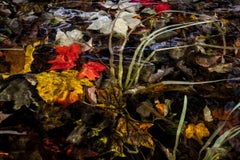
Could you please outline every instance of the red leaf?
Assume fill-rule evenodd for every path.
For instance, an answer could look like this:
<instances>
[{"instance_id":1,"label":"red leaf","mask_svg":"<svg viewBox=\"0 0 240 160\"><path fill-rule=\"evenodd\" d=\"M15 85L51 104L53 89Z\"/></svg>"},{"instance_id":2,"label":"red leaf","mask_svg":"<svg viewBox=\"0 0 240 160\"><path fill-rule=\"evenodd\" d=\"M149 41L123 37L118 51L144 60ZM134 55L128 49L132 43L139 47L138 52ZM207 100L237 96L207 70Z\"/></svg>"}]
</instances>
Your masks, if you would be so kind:
<instances>
[{"instance_id":1,"label":"red leaf","mask_svg":"<svg viewBox=\"0 0 240 160\"><path fill-rule=\"evenodd\" d=\"M74 43L70 46L55 46L55 49L58 54L56 58L53 60L48 61L48 63L52 64L52 68L51 66L50 70L63 69L70 69L74 67L75 65L74 61L78 59L80 51L80 49L81 49L79 44Z\"/></svg>"},{"instance_id":2,"label":"red leaf","mask_svg":"<svg viewBox=\"0 0 240 160\"><path fill-rule=\"evenodd\" d=\"M161 2L163 3L160 3L154 7L154 9L158 14L160 16L164 13L161 11L163 11L172 9L171 8L170 5L167 3Z\"/></svg>"},{"instance_id":3,"label":"red leaf","mask_svg":"<svg viewBox=\"0 0 240 160\"><path fill-rule=\"evenodd\" d=\"M83 67L78 76L79 79L86 77L90 80L93 81L97 78L100 78L99 72L101 72L105 70L106 68L103 64L96 62L88 62L88 63L83 65Z\"/></svg>"},{"instance_id":4,"label":"red leaf","mask_svg":"<svg viewBox=\"0 0 240 160\"><path fill-rule=\"evenodd\" d=\"M152 6L155 2L156 4L155 0L131 0L131 2L139 2L140 3L144 6Z\"/></svg>"}]
</instances>

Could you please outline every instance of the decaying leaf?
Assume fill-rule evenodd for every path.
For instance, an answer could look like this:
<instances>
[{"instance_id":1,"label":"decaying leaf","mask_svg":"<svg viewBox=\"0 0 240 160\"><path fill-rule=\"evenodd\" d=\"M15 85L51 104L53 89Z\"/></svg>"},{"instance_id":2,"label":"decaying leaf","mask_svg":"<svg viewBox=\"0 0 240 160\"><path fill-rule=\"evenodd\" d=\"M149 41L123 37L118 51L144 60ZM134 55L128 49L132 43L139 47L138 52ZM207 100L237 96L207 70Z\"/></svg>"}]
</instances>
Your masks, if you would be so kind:
<instances>
[{"instance_id":1,"label":"decaying leaf","mask_svg":"<svg viewBox=\"0 0 240 160\"><path fill-rule=\"evenodd\" d=\"M113 9L118 9L123 10L123 9L130 12L135 13L141 6L141 4L139 3L130 2L127 0L119 0L118 3L119 4L117 4L110 0L108 0L104 3L99 3L106 8Z\"/></svg>"},{"instance_id":2,"label":"decaying leaf","mask_svg":"<svg viewBox=\"0 0 240 160\"><path fill-rule=\"evenodd\" d=\"M15 74L19 73L24 69L25 59L25 55L24 50L20 51L12 50L10 50L5 53L6 61L10 63L10 72L11 74ZM27 53L28 51L28 47L26 52Z\"/></svg>"},{"instance_id":3,"label":"decaying leaf","mask_svg":"<svg viewBox=\"0 0 240 160\"><path fill-rule=\"evenodd\" d=\"M209 67L216 64L218 59L222 56L215 55L217 56L211 56L203 57L197 56L196 59L196 63L201 66L204 67Z\"/></svg>"},{"instance_id":4,"label":"decaying leaf","mask_svg":"<svg viewBox=\"0 0 240 160\"><path fill-rule=\"evenodd\" d=\"M154 146L152 137L148 131L148 129L153 125L152 123L148 123L138 122L133 120L129 118L120 118L118 122L117 129L117 131L121 132L124 136L126 139L126 143L127 143L134 146L134 147L138 147L143 146L152 149L154 149Z\"/></svg>"},{"instance_id":5,"label":"decaying leaf","mask_svg":"<svg viewBox=\"0 0 240 160\"><path fill-rule=\"evenodd\" d=\"M163 116L166 116L168 114L169 110L168 106L166 104L162 103L157 103L155 106L155 107L159 113Z\"/></svg>"},{"instance_id":6,"label":"decaying leaf","mask_svg":"<svg viewBox=\"0 0 240 160\"><path fill-rule=\"evenodd\" d=\"M108 17L111 17L104 12L100 11L99 12L101 13L97 14L96 13L96 18L92 23L87 29L92 30L99 30L101 33L106 34L106 35L111 33L112 31L112 27L114 24L113 30L116 34L121 36L126 37L128 29L132 29L138 26L139 25L141 25L141 20L137 18L140 17L138 14L132 13L125 11L123 11L117 14L116 20L117 21L114 21Z\"/></svg>"},{"instance_id":7,"label":"decaying leaf","mask_svg":"<svg viewBox=\"0 0 240 160\"><path fill-rule=\"evenodd\" d=\"M191 138L197 141L202 145L203 145L203 140L201 140L205 137L208 137L210 134L209 130L206 127L204 123L198 123L197 125L190 123L190 125L189 123L185 132L185 135L187 139L191 139Z\"/></svg>"},{"instance_id":8,"label":"decaying leaf","mask_svg":"<svg viewBox=\"0 0 240 160\"><path fill-rule=\"evenodd\" d=\"M212 122L213 121L213 117L212 116L211 111L208 107L207 105L206 105L203 110L204 118L204 120L208 122Z\"/></svg>"},{"instance_id":9,"label":"decaying leaf","mask_svg":"<svg viewBox=\"0 0 240 160\"><path fill-rule=\"evenodd\" d=\"M226 73L227 73L231 71L232 71L232 63L222 64L223 63L219 64L215 66L208 68L209 72Z\"/></svg>"},{"instance_id":10,"label":"decaying leaf","mask_svg":"<svg viewBox=\"0 0 240 160\"><path fill-rule=\"evenodd\" d=\"M123 96L121 90L115 87L111 87L113 88L99 89L96 90L96 91L98 99L98 103L105 104L109 106L111 105L116 107L120 107L124 106L123 101Z\"/></svg>"},{"instance_id":11,"label":"decaying leaf","mask_svg":"<svg viewBox=\"0 0 240 160\"><path fill-rule=\"evenodd\" d=\"M0 123L11 115L12 114L6 114L1 111L0 112Z\"/></svg>"},{"instance_id":12,"label":"decaying leaf","mask_svg":"<svg viewBox=\"0 0 240 160\"><path fill-rule=\"evenodd\" d=\"M108 34L111 32L111 26L112 20L108 17L110 16L105 15L101 15L103 16L98 16L98 17L95 21L94 19L91 25L88 25L90 26L86 29L93 30L98 30L102 33L107 35Z\"/></svg>"},{"instance_id":13,"label":"decaying leaf","mask_svg":"<svg viewBox=\"0 0 240 160\"><path fill-rule=\"evenodd\" d=\"M57 102L63 104L70 104L75 102L83 98L83 86L91 86L93 85L88 79L84 78L80 80L77 78L78 72L79 71L73 70L67 70L65 71L59 72L51 71L47 73L48 72L43 72L39 74L36 75L37 80L38 82L37 89L39 94L43 99L44 101L48 103L52 103Z\"/></svg>"},{"instance_id":14,"label":"decaying leaf","mask_svg":"<svg viewBox=\"0 0 240 160\"><path fill-rule=\"evenodd\" d=\"M57 32L55 40L60 43L59 44L59 45L64 46L68 46L74 43L80 42L83 36L82 32L79 30L75 29L71 31L66 31L66 33L65 33L60 30L57 31L59 32Z\"/></svg>"},{"instance_id":15,"label":"decaying leaf","mask_svg":"<svg viewBox=\"0 0 240 160\"><path fill-rule=\"evenodd\" d=\"M86 95L87 99L91 102L89 103L96 104L97 104L96 87L97 86L94 86L87 88L86 93L87 91Z\"/></svg>"},{"instance_id":16,"label":"decaying leaf","mask_svg":"<svg viewBox=\"0 0 240 160\"><path fill-rule=\"evenodd\" d=\"M35 96L35 86L32 85L28 80L23 77L17 76L10 76L10 77L5 80L4 80L2 84L0 84L0 101L13 101L14 103L14 109L17 110L21 108L23 106L30 107L31 104L35 104L37 106L39 105Z\"/></svg>"}]
</instances>

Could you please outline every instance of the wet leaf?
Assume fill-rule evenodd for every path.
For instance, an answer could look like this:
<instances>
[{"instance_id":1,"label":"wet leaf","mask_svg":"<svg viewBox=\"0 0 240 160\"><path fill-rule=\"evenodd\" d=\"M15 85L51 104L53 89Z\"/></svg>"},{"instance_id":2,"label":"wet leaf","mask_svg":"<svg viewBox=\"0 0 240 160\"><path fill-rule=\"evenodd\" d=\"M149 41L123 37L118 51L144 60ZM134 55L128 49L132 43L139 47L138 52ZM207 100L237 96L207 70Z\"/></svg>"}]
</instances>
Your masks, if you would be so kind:
<instances>
[{"instance_id":1,"label":"wet leaf","mask_svg":"<svg viewBox=\"0 0 240 160\"><path fill-rule=\"evenodd\" d=\"M91 25L89 25L87 29L92 30L98 30L102 33L107 35L108 34L111 32L111 26L110 28L112 21L107 15L100 15L102 16L97 16L99 17L95 20L93 20Z\"/></svg>"},{"instance_id":2,"label":"wet leaf","mask_svg":"<svg viewBox=\"0 0 240 160\"><path fill-rule=\"evenodd\" d=\"M21 108L23 106L30 107L31 104L36 104L34 105L38 106L38 100L36 99L35 86L32 85L28 80L23 77L15 76L10 76L10 77L5 80L4 80L2 84L0 84L0 101L13 101L14 103L14 109L17 110Z\"/></svg>"},{"instance_id":3,"label":"wet leaf","mask_svg":"<svg viewBox=\"0 0 240 160\"><path fill-rule=\"evenodd\" d=\"M231 71L232 71L232 63L229 63L225 64L219 64L212 67L208 68L209 72L225 73L227 73Z\"/></svg>"},{"instance_id":4,"label":"wet leaf","mask_svg":"<svg viewBox=\"0 0 240 160\"><path fill-rule=\"evenodd\" d=\"M98 99L98 103L105 104L104 106L111 106L111 105L115 107L123 107L124 105L123 97L122 93L120 89L115 87L111 87L113 88L97 89L96 91Z\"/></svg>"},{"instance_id":5,"label":"wet leaf","mask_svg":"<svg viewBox=\"0 0 240 160\"><path fill-rule=\"evenodd\" d=\"M155 106L157 110L162 116L166 116L168 114L169 110L168 106L166 104L162 103L157 102L159 103L155 104Z\"/></svg>"},{"instance_id":6,"label":"wet leaf","mask_svg":"<svg viewBox=\"0 0 240 160\"><path fill-rule=\"evenodd\" d=\"M165 2L161 2L157 4L154 8L154 9L160 17L161 15L162 17L163 12L162 11L170 10L171 8L169 4Z\"/></svg>"},{"instance_id":7,"label":"wet leaf","mask_svg":"<svg viewBox=\"0 0 240 160\"><path fill-rule=\"evenodd\" d=\"M212 116L211 111L208 107L207 105L206 105L203 110L204 118L204 120L208 122L212 122L213 121L213 117Z\"/></svg>"},{"instance_id":8,"label":"wet leaf","mask_svg":"<svg viewBox=\"0 0 240 160\"><path fill-rule=\"evenodd\" d=\"M203 145L203 140L201 140L205 137L208 137L210 134L209 130L206 127L204 123L198 123L197 125L190 123L190 125L189 123L185 132L185 135L187 139L191 139L191 138L197 141L202 145Z\"/></svg>"},{"instance_id":9,"label":"wet leaf","mask_svg":"<svg viewBox=\"0 0 240 160\"><path fill-rule=\"evenodd\" d=\"M133 1L129 2L130 1L120 0L119 0L118 4L117 4L110 0L108 0L104 3L99 3L106 8L113 9L119 9L123 10L123 9L130 12L134 13L142 6L138 3L133 3Z\"/></svg>"},{"instance_id":10,"label":"wet leaf","mask_svg":"<svg viewBox=\"0 0 240 160\"><path fill-rule=\"evenodd\" d=\"M19 73L24 69L25 61L25 55L24 50L22 51L10 50L6 52L5 55L6 62L10 62L10 74L15 74ZM28 52L32 52L32 50L30 51L27 47L26 53Z\"/></svg>"},{"instance_id":11,"label":"wet leaf","mask_svg":"<svg viewBox=\"0 0 240 160\"><path fill-rule=\"evenodd\" d=\"M23 73L31 72L31 65L34 60L33 56L34 50L35 52L35 47L39 45L41 43L38 41L34 43L32 44L34 45L29 45L26 47L25 58L25 63Z\"/></svg>"},{"instance_id":12,"label":"wet leaf","mask_svg":"<svg viewBox=\"0 0 240 160\"><path fill-rule=\"evenodd\" d=\"M73 43L72 45L68 46L56 46L55 49L58 54L56 58L53 60L48 61L48 63L52 64L52 68L51 66L50 70L65 69L71 69L76 65L75 62L78 58L80 53L80 49L81 49L79 44Z\"/></svg>"},{"instance_id":13,"label":"wet leaf","mask_svg":"<svg viewBox=\"0 0 240 160\"><path fill-rule=\"evenodd\" d=\"M39 94L43 99L44 101L48 103L52 103L56 102L67 105L75 102L83 98L83 86L91 86L93 85L90 81L85 78L84 78L80 80L77 78L78 72L79 71L71 70L65 70L67 71L62 71L61 73L53 71L48 72L44 72L36 75L37 81L38 81L37 88Z\"/></svg>"},{"instance_id":14,"label":"wet leaf","mask_svg":"<svg viewBox=\"0 0 240 160\"><path fill-rule=\"evenodd\" d=\"M148 131L148 129L153 125L152 123L148 123L138 122L128 118L127 119L123 118L120 118L118 122L117 129L117 130L123 134L126 139L126 143L127 143L134 146L134 147L138 147L143 146L152 149L154 148L154 145L152 137Z\"/></svg>"},{"instance_id":15,"label":"wet leaf","mask_svg":"<svg viewBox=\"0 0 240 160\"><path fill-rule=\"evenodd\" d=\"M6 114L1 111L0 112L0 123L11 115L12 114Z\"/></svg>"},{"instance_id":16,"label":"wet leaf","mask_svg":"<svg viewBox=\"0 0 240 160\"><path fill-rule=\"evenodd\" d=\"M69 46L74 43L80 42L83 36L82 32L79 30L75 29L71 31L68 31L65 33L60 30L59 29L56 35L55 41L59 42L59 45L62 46Z\"/></svg>"},{"instance_id":17,"label":"wet leaf","mask_svg":"<svg viewBox=\"0 0 240 160\"><path fill-rule=\"evenodd\" d=\"M137 18L141 16L135 13L131 13L126 11L123 11L118 14L117 13L116 21L112 21L107 14L98 14L96 20L93 20L92 24L90 25L89 26L87 29L94 30L98 30L102 33L105 34L109 34L113 31L111 29L112 27L110 26L114 25L113 30L116 34L122 36L122 37L126 37L128 29L130 28L132 29L136 27L141 24L141 20Z\"/></svg>"},{"instance_id":18,"label":"wet leaf","mask_svg":"<svg viewBox=\"0 0 240 160\"><path fill-rule=\"evenodd\" d=\"M196 63L201 66L204 67L209 67L213 65L217 64L217 62L221 56L212 56L202 57L198 56L197 58L196 56Z\"/></svg>"},{"instance_id":19,"label":"wet leaf","mask_svg":"<svg viewBox=\"0 0 240 160\"><path fill-rule=\"evenodd\" d=\"M97 79L95 78L100 78L100 74L98 74L106 69L106 67L104 65L98 62L90 62L92 61L88 62L87 64L83 64L82 69L79 74L78 77L80 79L85 78L83 77L87 77L89 80L93 81Z\"/></svg>"},{"instance_id":20,"label":"wet leaf","mask_svg":"<svg viewBox=\"0 0 240 160\"><path fill-rule=\"evenodd\" d=\"M87 88L87 92L86 95L89 101L94 104L97 104L96 87L94 86Z\"/></svg>"}]
</instances>

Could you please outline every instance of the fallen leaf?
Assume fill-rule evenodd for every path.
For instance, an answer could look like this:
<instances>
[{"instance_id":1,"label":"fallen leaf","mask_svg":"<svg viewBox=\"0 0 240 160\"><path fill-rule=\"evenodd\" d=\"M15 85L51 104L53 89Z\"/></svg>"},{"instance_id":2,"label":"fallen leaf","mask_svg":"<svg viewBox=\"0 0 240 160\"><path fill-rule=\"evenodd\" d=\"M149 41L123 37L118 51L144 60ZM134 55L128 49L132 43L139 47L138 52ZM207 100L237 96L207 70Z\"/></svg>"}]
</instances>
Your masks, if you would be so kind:
<instances>
[{"instance_id":1,"label":"fallen leaf","mask_svg":"<svg viewBox=\"0 0 240 160\"><path fill-rule=\"evenodd\" d=\"M161 2L157 4L154 8L155 11L157 12L158 16L162 16L163 12L162 11L170 10L171 8L169 4L165 2Z\"/></svg>"},{"instance_id":2,"label":"fallen leaf","mask_svg":"<svg viewBox=\"0 0 240 160\"><path fill-rule=\"evenodd\" d=\"M86 94L87 98L90 102L90 103L95 104L97 104L96 87L97 86L94 86L87 88Z\"/></svg>"},{"instance_id":3,"label":"fallen leaf","mask_svg":"<svg viewBox=\"0 0 240 160\"><path fill-rule=\"evenodd\" d=\"M137 147L142 146L146 147L150 149L154 149L154 145L152 137L148 131L148 129L153 125L152 123L148 123L138 122L126 117L127 118L120 118L117 125L117 129L116 130L122 133L126 139L126 143L127 143L134 146L132 147Z\"/></svg>"},{"instance_id":4,"label":"fallen leaf","mask_svg":"<svg viewBox=\"0 0 240 160\"><path fill-rule=\"evenodd\" d=\"M197 141L202 145L203 145L203 140L201 140L205 137L208 137L210 134L209 130L206 127L204 123L198 123L197 125L190 123L190 125L189 123L185 132L185 135L187 139L191 139L191 138Z\"/></svg>"},{"instance_id":5,"label":"fallen leaf","mask_svg":"<svg viewBox=\"0 0 240 160\"><path fill-rule=\"evenodd\" d=\"M211 111L208 107L207 105L206 105L203 110L204 118L204 120L208 122L212 122L213 121L213 117L212 116Z\"/></svg>"},{"instance_id":6,"label":"fallen leaf","mask_svg":"<svg viewBox=\"0 0 240 160\"><path fill-rule=\"evenodd\" d=\"M67 71L62 71L61 73L53 71L48 72L43 72L39 74L36 75L37 81L38 81L37 88L39 94L45 102L50 103L50 104L55 102L66 105L76 102L77 100L81 100L83 95L83 86L88 86L90 87L94 85L87 79L85 78L79 80L77 77L78 73L78 71L72 70L65 70Z\"/></svg>"},{"instance_id":7,"label":"fallen leaf","mask_svg":"<svg viewBox=\"0 0 240 160\"><path fill-rule=\"evenodd\" d=\"M223 73L227 73L232 71L232 63L222 64L223 63L216 65L207 69L209 70L207 71L212 72Z\"/></svg>"},{"instance_id":8,"label":"fallen leaf","mask_svg":"<svg viewBox=\"0 0 240 160\"><path fill-rule=\"evenodd\" d=\"M65 33L60 30L58 30L55 38L55 41L59 42L59 45L62 46L68 46L74 43L77 43L81 41L83 37L83 35L81 31L76 29L75 29L71 31L68 31Z\"/></svg>"},{"instance_id":9,"label":"fallen leaf","mask_svg":"<svg viewBox=\"0 0 240 160\"><path fill-rule=\"evenodd\" d=\"M36 91L34 86L24 77L21 77L17 75L18 76L11 76L4 80L2 84L0 84L0 101L13 101L14 103L14 107L12 107L16 110L20 109L23 106L29 107L32 105L30 104L35 104L37 106L39 105L37 99L35 96L34 92Z\"/></svg>"},{"instance_id":10,"label":"fallen leaf","mask_svg":"<svg viewBox=\"0 0 240 160\"><path fill-rule=\"evenodd\" d=\"M155 106L157 110L162 116L166 116L168 114L169 110L168 106L166 104L162 103L158 103L156 104L155 105Z\"/></svg>"},{"instance_id":11,"label":"fallen leaf","mask_svg":"<svg viewBox=\"0 0 240 160\"><path fill-rule=\"evenodd\" d=\"M0 123L11 115L12 114L6 114L1 111L0 112Z\"/></svg>"},{"instance_id":12,"label":"fallen leaf","mask_svg":"<svg viewBox=\"0 0 240 160\"><path fill-rule=\"evenodd\" d=\"M115 87L111 87L113 88L97 89L96 91L98 99L97 99L99 104L104 104L104 107L108 106L121 107L125 105L123 99L123 95L120 89Z\"/></svg>"},{"instance_id":13,"label":"fallen leaf","mask_svg":"<svg viewBox=\"0 0 240 160\"><path fill-rule=\"evenodd\" d=\"M209 67L213 65L217 64L217 62L221 56L211 56L203 57L197 56L196 59L196 63L201 66L204 67Z\"/></svg>"},{"instance_id":14,"label":"fallen leaf","mask_svg":"<svg viewBox=\"0 0 240 160\"><path fill-rule=\"evenodd\" d=\"M8 50L10 51L6 51L4 55L5 55L5 60L10 63L10 74L16 74L20 73L24 69L25 61L25 55L24 50L20 51L14 50ZM33 52L31 51L33 50L29 51L27 46L26 54L28 51Z\"/></svg>"},{"instance_id":15,"label":"fallen leaf","mask_svg":"<svg viewBox=\"0 0 240 160\"><path fill-rule=\"evenodd\" d=\"M58 54L56 58L53 60L48 61L49 64L52 64L52 68L51 66L50 70L65 69L71 69L76 65L75 62L78 59L80 52L81 49L79 44L75 43L71 44L73 45L67 46L56 46L55 49Z\"/></svg>"},{"instance_id":16,"label":"fallen leaf","mask_svg":"<svg viewBox=\"0 0 240 160\"><path fill-rule=\"evenodd\" d=\"M101 15L103 16L98 16L96 20L92 20L92 24L88 26L88 28L86 29L93 30L99 30L101 34L102 33L106 35L111 33L111 28L112 20L106 15Z\"/></svg>"},{"instance_id":17,"label":"fallen leaf","mask_svg":"<svg viewBox=\"0 0 240 160\"><path fill-rule=\"evenodd\" d=\"M134 13L137 11L138 11L141 6L141 4L137 3L133 3L133 1L129 1L131 2L124 0L119 0L117 4L110 0L108 0L104 3L99 3L106 8L113 9L117 9L124 10Z\"/></svg>"},{"instance_id":18,"label":"fallen leaf","mask_svg":"<svg viewBox=\"0 0 240 160\"><path fill-rule=\"evenodd\" d=\"M100 78L100 76L99 72L101 72L105 70L107 68L104 65L98 62L93 62L91 61L86 64L83 64L82 69L79 74L78 77L80 79L85 78L83 77L87 77L89 80L93 81L97 79L95 78Z\"/></svg>"}]
</instances>

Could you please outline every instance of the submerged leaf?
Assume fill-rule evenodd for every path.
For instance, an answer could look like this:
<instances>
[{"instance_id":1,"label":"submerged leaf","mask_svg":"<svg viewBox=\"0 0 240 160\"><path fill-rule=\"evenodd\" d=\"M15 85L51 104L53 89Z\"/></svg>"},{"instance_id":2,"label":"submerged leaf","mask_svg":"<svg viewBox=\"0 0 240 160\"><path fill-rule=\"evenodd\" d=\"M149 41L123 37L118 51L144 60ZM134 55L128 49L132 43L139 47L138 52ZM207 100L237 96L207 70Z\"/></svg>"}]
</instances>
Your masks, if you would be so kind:
<instances>
[{"instance_id":1,"label":"submerged leaf","mask_svg":"<svg viewBox=\"0 0 240 160\"><path fill-rule=\"evenodd\" d=\"M210 134L209 130L206 127L204 123L199 123L196 125L191 123L189 124L188 124L185 135L187 139L191 139L191 138L197 141L202 145L203 145L203 141L201 140L205 137L208 137Z\"/></svg>"},{"instance_id":2,"label":"submerged leaf","mask_svg":"<svg viewBox=\"0 0 240 160\"><path fill-rule=\"evenodd\" d=\"M82 99L83 93L83 86L91 86L93 85L89 80L85 79L80 79L82 80L77 79L78 71L72 70L67 70L60 73L59 72L51 71L49 73L45 72L36 75L36 77L38 81L37 89L39 93L39 94L43 99L45 101L48 103L52 103L56 102L67 105L75 102L78 100Z\"/></svg>"}]
</instances>

